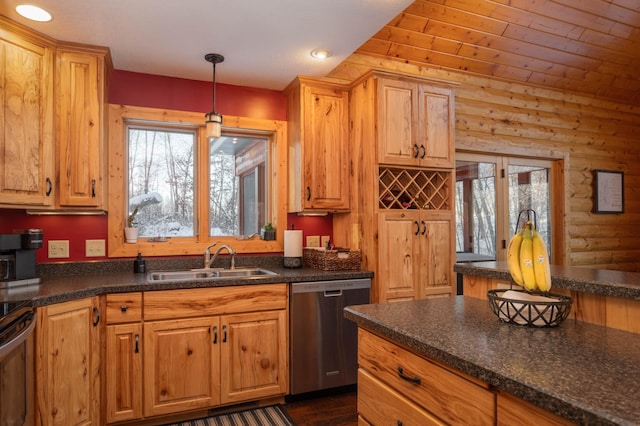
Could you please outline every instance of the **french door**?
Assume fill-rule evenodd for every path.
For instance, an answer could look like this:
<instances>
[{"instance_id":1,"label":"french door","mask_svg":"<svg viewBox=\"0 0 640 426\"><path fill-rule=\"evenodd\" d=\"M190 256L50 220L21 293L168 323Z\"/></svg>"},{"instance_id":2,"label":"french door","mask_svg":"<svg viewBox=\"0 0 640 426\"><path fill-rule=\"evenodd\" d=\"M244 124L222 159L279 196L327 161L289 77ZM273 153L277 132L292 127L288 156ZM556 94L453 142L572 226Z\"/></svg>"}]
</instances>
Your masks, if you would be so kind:
<instances>
[{"instance_id":1,"label":"french door","mask_svg":"<svg viewBox=\"0 0 640 426\"><path fill-rule=\"evenodd\" d=\"M553 264L554 241L551 235L559 235L558 221L554 221L552 215L554 203L561 204L563 199L562 182L556 182L554 169L559 167L559 161L463 153L456 153L456 243L457 261L505 260L508 241L526 220L530 220L544 239L550 252L550 258Z\"/></svg>"}]
</instances>

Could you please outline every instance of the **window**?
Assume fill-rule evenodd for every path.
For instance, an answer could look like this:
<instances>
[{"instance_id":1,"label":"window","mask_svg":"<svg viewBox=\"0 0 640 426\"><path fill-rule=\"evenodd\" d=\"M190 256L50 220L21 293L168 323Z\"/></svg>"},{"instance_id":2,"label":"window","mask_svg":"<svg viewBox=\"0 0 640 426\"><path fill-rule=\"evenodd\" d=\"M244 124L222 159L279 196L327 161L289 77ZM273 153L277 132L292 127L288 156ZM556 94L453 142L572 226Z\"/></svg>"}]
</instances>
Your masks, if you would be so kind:
<instances>
[{"instance_id":1,"label":"window","mask_svg":"<svg viewBox=\"0 0 640 426\"><path fill-rule=\"evenodd\" d=\"M153 238L162 241L168 237L193 237L195 233L195 158L197 135L197 129L186 131L179 129L151 127L132 124L127 127L128 169L127 189L128 213L137 209L136 222L139 237Z\"/></svg>"},{"instance_id":2,"label":"window","mask_svg":"<svg viewBox=\"0 0 640 426\"><path fill-rule=\"evenodd\" d=\"M561 191L552 192L553 183L551 178L553 169L561 166L559 161L538 160L474 154L456 153L456 249L458 261L505 260L506 243L527 218L535 221L537 229L545 240L552 260L554 248L562 244L562 238L557 241L552 241L554 222L551 213L553 204L562 205L563 195ZM559 218L555 226L560 227ZM556 183L557 188L563 187Z\"/></svg>"},{"instance_id":3,"label":"window","mask_svg":"<svg viewBox=\"0 0 640 426\"><path fill-rule=\"evenodd\" d=\"M229 244L236 252L282 252L282 237L286 222L286 162L276 160L286 157L286 122L225 116L222 137L210 141L205 138L203 114L138 107L109 105L109 180L108 217L109 236L108 249L110 257L134 257L139 250L146 255L202 254L207 245L215 241ZM123 234L124 224L127 217L137 207L138 244L125 244ZM276 241L263 241L254 236L267 221L273 223L277 231Z\"/></svg>"}]
</instances>

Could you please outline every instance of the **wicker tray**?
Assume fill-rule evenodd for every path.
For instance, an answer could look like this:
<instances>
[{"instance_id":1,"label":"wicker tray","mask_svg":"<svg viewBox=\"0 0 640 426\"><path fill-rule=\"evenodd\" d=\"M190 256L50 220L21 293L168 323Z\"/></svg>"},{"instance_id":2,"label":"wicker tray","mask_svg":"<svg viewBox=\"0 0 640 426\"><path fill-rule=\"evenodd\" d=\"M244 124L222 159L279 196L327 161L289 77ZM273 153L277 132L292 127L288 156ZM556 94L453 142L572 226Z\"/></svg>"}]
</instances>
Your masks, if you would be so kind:
<instances>
[{"instance_id":1,"label":"wicker tray","mask_svg":"<svg viewBox=\"0 0 640 426\"><path fill-rule=\"evenodd\" d=\"M351 250L347 248L337 248L332 250L305 248L303 251L303 266L311 268L329 271L346 270L360 270L362 258L360 250Z\"/></svg>"},{"instance_id":2,"label":"wicker tray","mask_svg":"<svg viewBox=\"0 0 640 426\"><path fill-rule=\"evenodd\" d=\"M533 295L523 291L515 290L499 289L497 290L489 290L487 294L493 313L503 322L534 327L553 327L558 325L564 321L568 316L571 310L573 298L569 296L554 294L545 294L544 297L551 300L540 301L534 300L532 296L543 296L541 295ZM503 297L508 290L510 292L507 297ZM510 297L515 294L516 297Z\"/></svg>"}]
</instances>

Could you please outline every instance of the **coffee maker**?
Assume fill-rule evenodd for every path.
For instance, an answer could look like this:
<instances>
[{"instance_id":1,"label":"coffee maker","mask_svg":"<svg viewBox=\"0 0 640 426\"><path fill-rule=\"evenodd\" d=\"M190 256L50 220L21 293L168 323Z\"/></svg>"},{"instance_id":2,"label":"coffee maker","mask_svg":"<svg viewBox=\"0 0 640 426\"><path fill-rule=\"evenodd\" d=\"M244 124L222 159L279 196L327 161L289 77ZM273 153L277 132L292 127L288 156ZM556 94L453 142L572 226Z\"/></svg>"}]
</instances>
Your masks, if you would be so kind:
<instances>
[{"instance_id":1,"label":"coffee maker","mask_svg":"<svg viewBox=\"0 0 640 426\"><path fill-rule=\"evenodd\" d=\"M41 229L26 229L10 234L0 234L0 287L6 287L13 284L30 284L39 282L39 278L36 277L36 250L43 246L43 234Z\"/></svg>"}]
</instances>

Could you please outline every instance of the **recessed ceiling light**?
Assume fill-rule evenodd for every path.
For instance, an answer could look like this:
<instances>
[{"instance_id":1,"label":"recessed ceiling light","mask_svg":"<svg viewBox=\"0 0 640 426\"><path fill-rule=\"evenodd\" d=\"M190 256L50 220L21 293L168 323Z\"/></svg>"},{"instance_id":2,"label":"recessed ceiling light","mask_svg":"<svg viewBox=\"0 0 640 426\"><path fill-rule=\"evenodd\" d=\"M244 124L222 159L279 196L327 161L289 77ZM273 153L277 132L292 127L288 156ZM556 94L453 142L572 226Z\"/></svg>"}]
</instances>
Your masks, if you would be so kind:
<instances>
[{"instance_id":1,"label":"recessed ceiling light","mask_svg":"<svg viewBox=\"0 0 640 426\"><path fill-rule=\"evenodd\" d=\"M331 50L327 49L318 48L311 51L311 56L316 59L323 60L327 58L331 55Z\"/></svg>"},{"instance_id":2,"label":"recessed ceiling light","mask_svg":"<svg viewBox=\"0 0 640 426\"><path fill-rule=\"evenodd\" d=\"M46 22L51 21L52 17L50 13L43 9L34 5L24 4L16 6L16 11L22 16L28 19L40 22Z\"/></svg>"}]
</instances>

